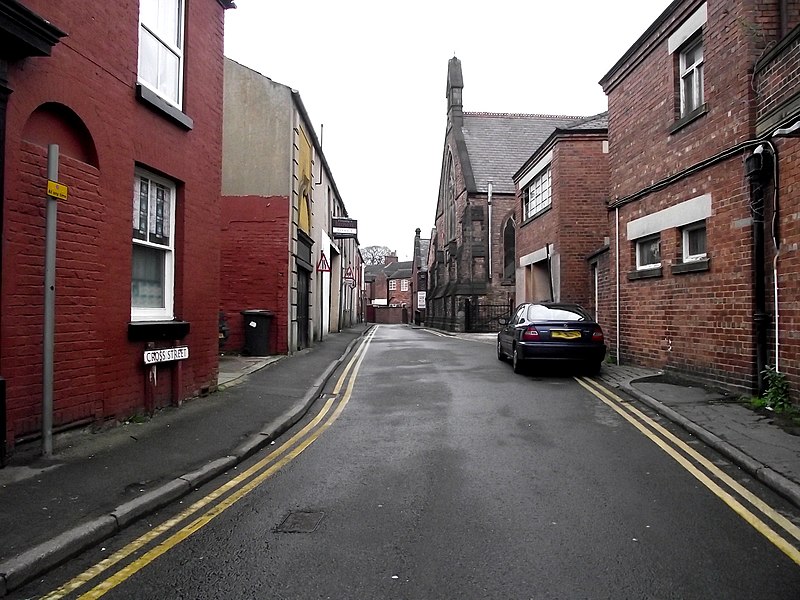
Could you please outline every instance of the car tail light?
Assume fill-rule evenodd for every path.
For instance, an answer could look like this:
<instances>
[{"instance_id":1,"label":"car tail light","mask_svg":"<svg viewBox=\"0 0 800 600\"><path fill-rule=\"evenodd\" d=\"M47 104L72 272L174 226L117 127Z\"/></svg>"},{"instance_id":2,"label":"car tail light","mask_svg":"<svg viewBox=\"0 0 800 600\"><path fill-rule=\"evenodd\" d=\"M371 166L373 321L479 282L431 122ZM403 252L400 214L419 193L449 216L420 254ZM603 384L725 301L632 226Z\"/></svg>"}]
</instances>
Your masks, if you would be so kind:
<instances>
[{"instance_id":1,"label":"car tail light","mask_svg":"<svg viewBox=\"0 0 800 600\"><path fill-rule=\"evenodd\" d=\"M604 340L604 335L600 326L596 326L592 334L592 341L595 342L603 342Z\"/></svg>"},{"instance_id":2,"label":"car tail light","mask_svg":"<svg viewBox=\"0 0 800 600\"><path fill-rule=\"evenodd\" d=\"M531 325L523 332L522 337L522 341L535 341L539 340L539 333L535 326Z\"/></svg>"}]
</instances>

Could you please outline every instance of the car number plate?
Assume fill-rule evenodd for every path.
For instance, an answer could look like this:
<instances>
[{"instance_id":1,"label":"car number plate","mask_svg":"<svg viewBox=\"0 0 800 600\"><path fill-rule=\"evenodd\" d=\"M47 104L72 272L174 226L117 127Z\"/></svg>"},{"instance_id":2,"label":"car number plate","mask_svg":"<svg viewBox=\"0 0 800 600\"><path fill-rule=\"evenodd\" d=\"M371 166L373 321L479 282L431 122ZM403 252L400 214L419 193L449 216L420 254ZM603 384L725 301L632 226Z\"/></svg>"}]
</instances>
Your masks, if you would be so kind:
<instances>
[{"instance_id":1,"label":"car number plate","mask_svg":"<svg viewBox=\"0 0 800 600\"><path fill-rule=\"evenodd\" d=\"M568 331L551 331L551 338L566 339L577 339L581 337L581 331L570 330Z\"/></svg>"}]
</instances>

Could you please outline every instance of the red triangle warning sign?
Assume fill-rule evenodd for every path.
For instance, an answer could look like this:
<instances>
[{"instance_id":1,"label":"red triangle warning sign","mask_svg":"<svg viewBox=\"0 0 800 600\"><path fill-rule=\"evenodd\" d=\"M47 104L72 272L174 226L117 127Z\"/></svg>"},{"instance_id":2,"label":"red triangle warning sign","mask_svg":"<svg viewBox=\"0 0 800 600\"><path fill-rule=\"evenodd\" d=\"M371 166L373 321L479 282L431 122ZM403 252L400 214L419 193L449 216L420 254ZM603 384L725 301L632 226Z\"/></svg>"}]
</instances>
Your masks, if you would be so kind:
<instances>
[{"instance_id":1,"label":"red triangle warning sign","mask_svg":"<svg viewBox=\"0 0 800 600\"><path fill-rule=\"evenodd\" d=\"M321 252L319 260L315 269L319 272L330 272L331 270L330 265L324 253L325 252Z\"/></svg>"}]
</instances>

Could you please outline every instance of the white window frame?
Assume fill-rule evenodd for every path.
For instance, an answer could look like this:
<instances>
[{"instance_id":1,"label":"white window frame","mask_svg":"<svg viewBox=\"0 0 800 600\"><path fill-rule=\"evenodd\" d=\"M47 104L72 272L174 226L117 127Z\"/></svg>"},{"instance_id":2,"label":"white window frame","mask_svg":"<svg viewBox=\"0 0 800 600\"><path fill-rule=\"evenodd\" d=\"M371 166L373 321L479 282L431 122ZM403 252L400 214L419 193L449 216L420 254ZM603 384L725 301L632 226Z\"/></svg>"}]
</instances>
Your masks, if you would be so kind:
<instances>
[{"instance_id":1,"label":"white window frame","mask_svg":"<svg viewBox=\"0 0 800 600\"><path fill-rule=\"evenodd\" d=\"M552 203L551 188L551 168L549 164L548 166L532 179L530 183L523 188L522 195L523 212L524 220L530 219L543 212L550 207Z\"/></svg>"},{"instance_id":2,"label":"white window frame","mask_svg":"<svg viewBox=\"0 0 800 600\"><path fill-rule=\"evenodd\" d=\"M184 56L185 8L186 0L140 0L139 27L139 46L137 70L137 81L170 104L182 110L184 79ZM159 53L163 51L171 54L177 58L177 88L175 96L165 90L161 89L160 77L162 64L157 64L155 68L157 75L157 81L150 81L143 76L143 36L152 36L159 45ZM174 2L178 14L175 17L175 29L168 32L158 30L158 23L150 23L143 20L146 4L157 5L155 11L159 12L158 5L164 2ZM168 39L164 33L170 34Z\"/></svg>"},{"instance_id":3,"label":"white window frame","mask_svg":"<svg viewBox=\"0 0 800 600\"><path fill-rule=\"evenodd\" d=\"M389 280L389 290L391 291L395 291L397 288L397 281L393 279Z\"/></svg>"},{"instance_id":4,"label":"white window frame","mask_svg":"<svg viewBox=\"0 0 800 600\"><path fill-rule=\"evenodd\" d=\"M703 44L702 36L698 36L688 42L679 52L680 84L680 117L686 116L702 106L704 99L704 86L703 77L704 73ZM688 53L699 49L699 57L690 64L687 61ZM693 93L691 97L687 97L686 84L691 80Z\"/></svg>"},{"instance_id":5,"label":"white window frame","mask_svg":"<svg viewBox=\"0 0 800 600\"><path fill-rule=\"evenodd\" d=\"M402 279L401 282L400 290L403 291L408 291L409 287L409 283L408 279Z\"/></svg>"},{"instance_id":6,"label":"white window frame","mask_svg":"<svg viewBox=\"0 0 800 600\"><path fill-rule=\"evenodd\" d=\"M155 205L153 201L156 188L153 184L160 186L169 192L169 223L167 228L169 232L168 244L154 242L149 239L143 240L132 237L132 245L153 248L163 251L164 267L164 306L155 308L151 307L138 307L133 305L133 291L131 295L131 321L145 321L172 320L174 316L175 226L176 198L176 184L171 181L140 168L136 168L133 190L133 211L132 230L136 225L139 219L141 183L143 179L148 181L148 208L147 239L152 233L151 224L155 218ZM131 280L133 286L133 264L132 262Z\"/></svg>"},{"instance_id":7,"label":"white window frame","mask_svg":"<svg viewBox=\"0 0 800 600\"><path fill-rule=\"evenodd\" d=\"M707 251L699 254L691 254L689 249L690 245L690 238L691 233L702 230L702 231L706 232L706 249L708 244L707 235L707 229L705 221L704 221L685 226L682 231L682 260L684 263L707 259Z\"/></svg>"},{"instance_id":8,"label":"white window frame","mask_svg":"<svg viewBox=\"0 0 800 600\"><path fill-rule=\"evenodd\" d=\"M635 250L636 256L636 269L641 270L652 269L661 267L661 252L660 250L661 238L660 234L649 236L636 240L636 246ZM642 249L645 244L648 244L655 240L658 242L658 262L646 263L642 263L641 259Z\"/></svg>"}]
</instances>

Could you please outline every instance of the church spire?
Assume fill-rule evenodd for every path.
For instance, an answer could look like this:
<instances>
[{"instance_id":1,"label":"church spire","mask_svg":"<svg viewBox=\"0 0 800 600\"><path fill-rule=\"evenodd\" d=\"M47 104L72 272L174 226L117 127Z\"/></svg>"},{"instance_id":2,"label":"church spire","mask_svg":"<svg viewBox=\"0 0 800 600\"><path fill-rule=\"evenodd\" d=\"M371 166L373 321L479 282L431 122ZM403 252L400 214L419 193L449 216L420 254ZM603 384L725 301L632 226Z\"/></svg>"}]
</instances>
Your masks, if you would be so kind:
<instances>
[{"instance_id":1,"label":"church spire","mask_svg":"<svg viewBox=\"0 0 800 600\"><path fill-rule=\"evenodd\" d=\"M447 112L449 122L454 125L460 125L462 120L462 98L463 80L460 60L454 56L449 61L448 65L447 88L447 101L448 105Z\"/></svg>"}]
</instances>

